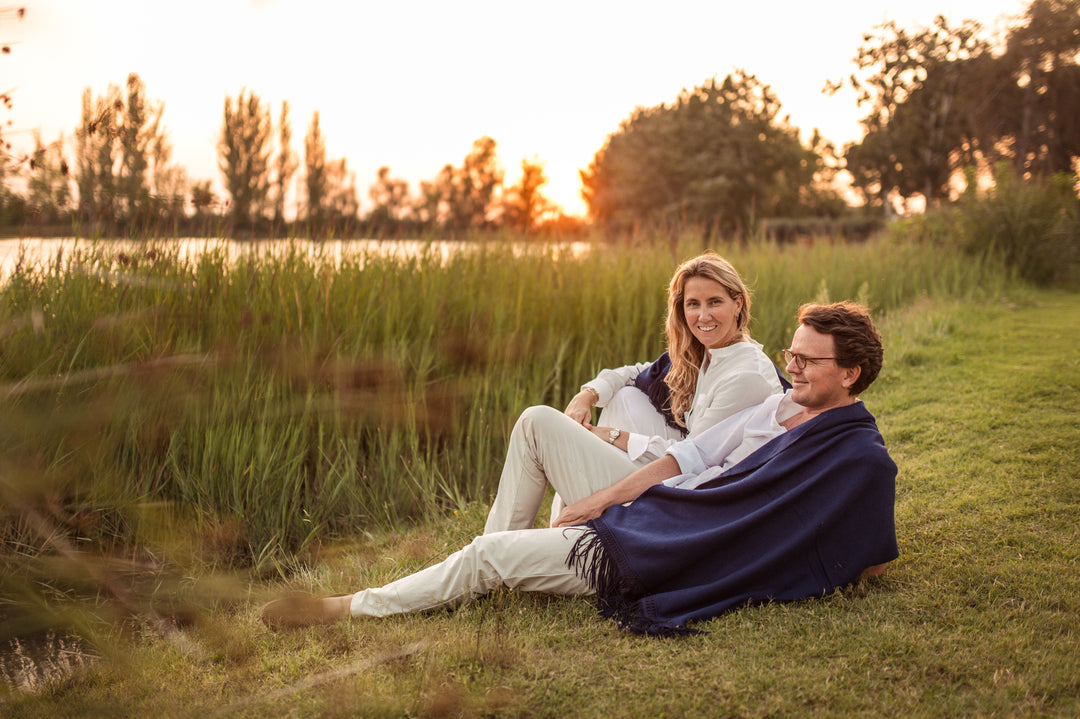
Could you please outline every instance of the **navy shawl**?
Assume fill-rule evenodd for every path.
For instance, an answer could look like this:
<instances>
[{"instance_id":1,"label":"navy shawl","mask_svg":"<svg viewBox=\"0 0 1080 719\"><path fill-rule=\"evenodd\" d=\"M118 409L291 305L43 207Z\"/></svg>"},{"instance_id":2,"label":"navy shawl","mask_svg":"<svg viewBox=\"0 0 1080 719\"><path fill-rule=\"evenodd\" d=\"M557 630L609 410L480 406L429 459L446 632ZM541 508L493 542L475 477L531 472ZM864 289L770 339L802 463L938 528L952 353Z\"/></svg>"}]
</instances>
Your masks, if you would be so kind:
<instances>
[{"instance_id":1,"label":"navy shawl","mask_svg":"<svg viewBox=\"0 0 1080 719\"><path fill-rule=\"evenodd\" d=\"M665 379L671 367L669 353L665 351L643 371L639 373L634 382L635 386L647 395L652 405L664 418L667 425L685 434L687 429L677 423L671 410L670 391Z\"/></svg>"},{"instance_id":2,"label":"navy shawl","mask_svg":"<svg viewBox=\"0 0 1080 719\"><path fill-rule=\"evenodd\" d=\"M588 524L585 534L577 540L566 562L596 590L601 613L633 632L655 635L698 633L684 626L748 604L823 596L858 579L865 568L897 558L894 516L896 465L889 456L872 415L861 402L825 412L772 440L723 474L691 491L656 485L628 506L616 505Z\"/></svg>"}]
</instances>

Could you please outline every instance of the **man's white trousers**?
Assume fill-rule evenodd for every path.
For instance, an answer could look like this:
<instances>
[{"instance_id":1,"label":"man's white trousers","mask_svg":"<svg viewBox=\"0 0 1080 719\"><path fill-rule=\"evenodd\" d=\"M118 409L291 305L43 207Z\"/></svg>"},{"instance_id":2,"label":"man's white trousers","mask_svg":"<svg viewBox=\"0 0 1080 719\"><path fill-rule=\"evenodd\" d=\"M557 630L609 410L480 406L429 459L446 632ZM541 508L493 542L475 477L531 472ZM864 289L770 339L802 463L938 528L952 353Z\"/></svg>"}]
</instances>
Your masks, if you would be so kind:
<instances>
[{"instance_id":1,"label":"man's white trousers","mask_svg":"<svg viewBox=\"0 0 1080 719\"><path fill-rule=\"evenodd\" d=\"M498 489L487 520L484 534L440 563L386 585L357 592L350 603L353 616L381 616L429 609L488 593L499 586L558 594L583 594L592 591L565 563L570 549L584 527L532 529L549 484L569 503L583 499L629 475L636 467L622 451L610 445L554 408L539 405L524 411L513 429Z\"/></svg>"}]
</instances>

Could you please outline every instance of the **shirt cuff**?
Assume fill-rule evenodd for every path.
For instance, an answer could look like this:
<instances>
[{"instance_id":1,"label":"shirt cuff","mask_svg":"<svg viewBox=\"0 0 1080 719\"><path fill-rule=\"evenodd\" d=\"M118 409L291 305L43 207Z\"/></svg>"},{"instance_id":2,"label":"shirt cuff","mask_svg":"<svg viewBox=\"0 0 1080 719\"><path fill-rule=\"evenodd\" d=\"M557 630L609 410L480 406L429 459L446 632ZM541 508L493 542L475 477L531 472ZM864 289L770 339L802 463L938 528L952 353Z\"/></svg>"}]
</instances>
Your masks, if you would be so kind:
<instances>
[{"instance_id":1,"label":"shirt cuff","mask_svg":"<svg viewBox=\"0 0 1080 719\"><path fill-rule=\"evenodd\" d=\"M665 452L674 458L678 464L681 474L687 474L696 475L708 468L692 439L685 439L671 445Z\"/></svg>"},{"instance_id":2,"label":"shirt cuff","mask_svg":"<svg viewBox=\"0 0 1080 719\"><path fill-rule=\"evenodd\" d=\"M605 385L594 380L586 383L581 386L580 391L590 389L596 392L597 396L597 401L594 406L599 408L603 408L611 398L610 389ZM609 393L605 398L605 392L609 392Z\"/></svg>"},{"instance_id":3,"label":"shirt cuff","mask_svg":"<svg viewBox=\"0 0 1080 719\"><path fill-rule=\"evenodd\" d=\"M648 448L650 437L646 435L628 432L627 449L628 458L632 461L635 461L643 455Z\"/></svg>"}]
</instances>

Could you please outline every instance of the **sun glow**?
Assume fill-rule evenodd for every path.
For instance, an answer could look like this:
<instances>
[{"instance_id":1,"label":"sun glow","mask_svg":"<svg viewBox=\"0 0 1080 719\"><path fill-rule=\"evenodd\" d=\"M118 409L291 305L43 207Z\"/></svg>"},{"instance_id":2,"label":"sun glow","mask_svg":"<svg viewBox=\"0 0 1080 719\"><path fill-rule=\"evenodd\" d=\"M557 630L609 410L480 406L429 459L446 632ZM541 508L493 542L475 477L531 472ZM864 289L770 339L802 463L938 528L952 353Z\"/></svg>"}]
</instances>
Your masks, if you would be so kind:
<instances>
[{"instance_id":1,"label":"sun glow","mask_svg":"<svg viewBox=\"0 0 1080 719\"><path fill-rule=\"evenodd\" d=\"M224 100L248 88L270 106L275 123L283 101L289 101L294 151L303 158L303 139L314 112L318 110L329 159L345 158L355 177L362 213L372 207L367 192L381 165L408 182L413 196L447 164L459 166L477 137L493 137L509 186L519 178L522 158L540 158L549 181L542 192L572 215L584 215L579 173L633 109L672 101L680 91L743 67L771 86L805 139L816 128L838 145L856 138L861 111L850 96L822 96L823 84L849 73L863 33L885 21L929 24L937 14L990 22L1005 13L1018 14L1027 4L1022 0L911 0L900 8L889 0L841 0L825 9L812 3L789 3L780 24L768 6L674 0L657 13L653 4L552 0L542 8L478 0L455 3L310 3L305 0L249 0L229 3L199 0L184 4L121 0L34 0L21 20L3 23L5 87L15 87L6 138L20 145L13 152L30 152L36 130L47 143L63 136L71 149L85 88L99 96L134 72L144 80L147 98L165 103L163 119L176 161L191 182L210 180L221 191L216 147ZM768 27L767 42L747 28Z\"/></svg>"}]
</instances>

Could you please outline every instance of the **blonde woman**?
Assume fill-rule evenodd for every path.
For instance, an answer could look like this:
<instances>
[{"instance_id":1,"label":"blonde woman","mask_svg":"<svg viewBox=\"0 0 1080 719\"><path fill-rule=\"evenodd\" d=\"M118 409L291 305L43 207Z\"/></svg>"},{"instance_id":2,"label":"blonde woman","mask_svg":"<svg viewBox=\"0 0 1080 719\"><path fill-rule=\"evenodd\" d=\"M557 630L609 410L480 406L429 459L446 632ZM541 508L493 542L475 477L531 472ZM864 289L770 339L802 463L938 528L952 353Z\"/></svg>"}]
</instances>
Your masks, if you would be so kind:
<instances>
[{"instance_id":1,"label":"blonde woman","mask_svg":"<svg viewBox=\"0 0 1080 719\"><path fill-rule=\"evenodd\" d=\"M676 270L669 285L666 333L668 350L657 361L602 371L596 378L584 384L564 413L590 428L591 406L603 408L597 428L620 431L615 443L637 463L644 464L662 455L667 446L687 436L694 436L738 410L758 403L767 396L782 391L777 369L748 333L751 303L749 291L732 265L717 254L707 253L683 263Z\"/></svg>"},{"instance_id":2,"label":"blonde woman","mask_svg":"<svg viewBox=\"0 0 1080 719\"><path fill-rule=\"evenodd\" d=\"M711 252L686 261L676 269L669 285L666 331L670 367L663 354L655 363L644 363L603 371L573 398L563 414L621 452L634 466L642 466L663 456L668 446L687 436L694 437L735 412L762 402L766 397L783 391L778 370L748 333L751 301L748 289L730 262ZM531 480L526 499L521 498L519 477L523 471L517 460L529 453L515 446L513 433L498 492L489 515L485 533L530 527L538 511L531 506L537 491L537 478ZM558 452L562 436L572 430L540 409L528 408L517 424L543 424L531 430L550 455ZM551 522L560 514L564 504L557 493L552 506ZM592 406L604 408L597 425L590 424Z\"/></svg>"}]
</instances>

